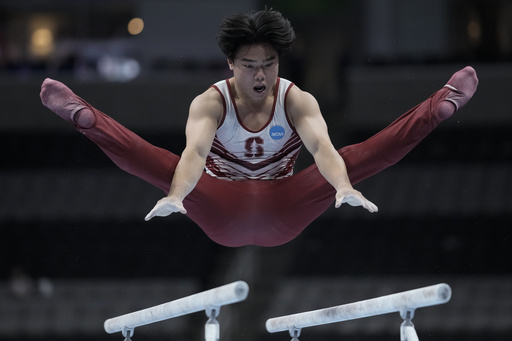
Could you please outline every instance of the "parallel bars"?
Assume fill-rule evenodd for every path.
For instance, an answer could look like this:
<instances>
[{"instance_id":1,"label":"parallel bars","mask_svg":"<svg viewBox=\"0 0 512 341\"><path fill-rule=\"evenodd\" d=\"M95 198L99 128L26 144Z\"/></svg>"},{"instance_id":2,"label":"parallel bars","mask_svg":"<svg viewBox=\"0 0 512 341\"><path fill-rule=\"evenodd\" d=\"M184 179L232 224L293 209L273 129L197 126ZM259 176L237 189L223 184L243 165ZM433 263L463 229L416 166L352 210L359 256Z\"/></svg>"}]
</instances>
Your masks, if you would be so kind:
<instances>
[{"instance_id":1,"label":"parallel bars","mask_svg":"<svg viewBox=\"0 0 512 341\"><path fill-rule=\"evenodd\" d=\"M265 324L268 332L273 333L283 331L289 331L292 336L294 331L299 333L302 328L344 321L395 312L400 312L403 319L411 319L415 309L418 308L441 304L448 302L451 297L451 289L449 285L443 283L430 286L362 301L343 305L268 319Z\"/></svg>"}]
</instances>

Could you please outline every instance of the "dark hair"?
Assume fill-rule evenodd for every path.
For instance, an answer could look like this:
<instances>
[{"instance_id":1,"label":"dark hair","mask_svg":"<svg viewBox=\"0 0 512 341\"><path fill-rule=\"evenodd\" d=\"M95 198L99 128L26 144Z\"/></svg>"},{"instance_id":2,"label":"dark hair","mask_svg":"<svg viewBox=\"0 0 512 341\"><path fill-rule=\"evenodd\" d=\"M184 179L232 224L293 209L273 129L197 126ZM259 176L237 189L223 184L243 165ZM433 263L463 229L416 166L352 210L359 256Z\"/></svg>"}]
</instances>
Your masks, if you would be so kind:
<instances>
[{"instance_id":1,"label":"dark hair","mask_svg":"<svg viewBox=\"0 0 512 341\"><path fill-rule=\"evenodd\" d=\"M283 17L281 13L272 9L266 9L248 14L238 14L227 17L221 24L217 36L217 41L222 51L229 60L233 61L239 49L244 46L259 44L267 44L277 51L280 57L286 54L290 50L295 37L294 31L289 21Z\"/></svg>"}]
</instances>

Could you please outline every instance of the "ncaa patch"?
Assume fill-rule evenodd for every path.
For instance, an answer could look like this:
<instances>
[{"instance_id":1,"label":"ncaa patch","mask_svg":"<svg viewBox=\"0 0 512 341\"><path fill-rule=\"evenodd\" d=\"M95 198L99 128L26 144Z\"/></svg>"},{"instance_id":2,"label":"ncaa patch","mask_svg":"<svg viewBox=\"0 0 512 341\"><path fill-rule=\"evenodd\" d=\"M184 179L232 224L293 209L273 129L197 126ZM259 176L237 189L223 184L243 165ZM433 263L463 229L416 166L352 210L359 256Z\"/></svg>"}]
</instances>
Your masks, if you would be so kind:
<instances>
[{"instance_id":1,"label":"ncaa patch","mask_svg":"<svg viewBox=\"0 0 512 341\"><path fill-rule=\"evenodd\" d=\"M284 137L285 133L285 129L281 126L279 125L277 125L270 128L269 133L270 137L274 140L278 140Z\"/></svg>"}]
</instances>

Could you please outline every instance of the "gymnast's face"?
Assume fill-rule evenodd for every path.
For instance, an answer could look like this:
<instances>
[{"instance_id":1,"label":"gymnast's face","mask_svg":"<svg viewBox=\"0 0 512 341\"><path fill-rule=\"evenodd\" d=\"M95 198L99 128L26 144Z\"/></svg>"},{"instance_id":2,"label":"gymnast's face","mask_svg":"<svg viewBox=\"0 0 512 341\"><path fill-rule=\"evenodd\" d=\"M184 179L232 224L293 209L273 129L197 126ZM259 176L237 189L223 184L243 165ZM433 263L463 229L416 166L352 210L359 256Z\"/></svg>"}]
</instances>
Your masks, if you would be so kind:
<instances>
[{"instance_id":1,"label":"gymnast's face","mask_svg":"<svg viewBox=\"0 0 512 341\"><path fill-rule=\"evenodd\" d=\"M229 67L233 72L233 79L237 95L241 97L246 97L250 99L262 99L272 94L277 80L279 67L279 57L277 51L268 45L250 45L241 47L233 60L228 60Z\"/></svg>"}]
</instances>

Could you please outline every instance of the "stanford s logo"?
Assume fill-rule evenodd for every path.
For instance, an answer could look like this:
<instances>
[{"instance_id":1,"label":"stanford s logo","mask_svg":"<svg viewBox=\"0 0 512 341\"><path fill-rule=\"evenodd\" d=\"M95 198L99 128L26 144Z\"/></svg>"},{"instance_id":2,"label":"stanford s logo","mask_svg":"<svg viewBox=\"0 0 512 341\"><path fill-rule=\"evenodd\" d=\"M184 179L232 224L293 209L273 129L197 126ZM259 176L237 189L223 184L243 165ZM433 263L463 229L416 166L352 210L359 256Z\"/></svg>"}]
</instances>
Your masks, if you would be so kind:
<instances>
[{"instance_id":1,"label":"stanford s logo","mask_svg":"<svg viewBox=\"0 0 512 341\"><path fill-rule=\"evenodd\" d=\"M252 138L248 138L245 142L245 154L243 154L247 157L259 157L263 156L264 149L263 148L263 139L260 137L250 137Z\"/></svg>"}]
</instances>

